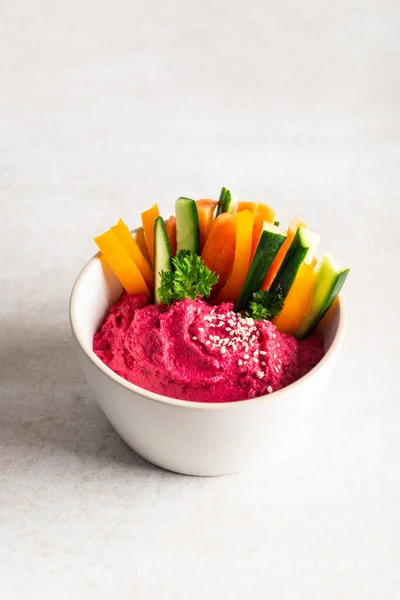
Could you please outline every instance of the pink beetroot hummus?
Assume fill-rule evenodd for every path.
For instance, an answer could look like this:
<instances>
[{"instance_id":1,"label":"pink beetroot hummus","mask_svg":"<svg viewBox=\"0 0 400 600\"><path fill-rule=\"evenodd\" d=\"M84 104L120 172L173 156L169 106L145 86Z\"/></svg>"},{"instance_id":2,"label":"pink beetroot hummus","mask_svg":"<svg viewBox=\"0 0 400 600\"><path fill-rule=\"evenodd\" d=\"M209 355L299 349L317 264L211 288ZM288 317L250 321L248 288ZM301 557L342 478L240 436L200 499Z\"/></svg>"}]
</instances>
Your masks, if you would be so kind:
<instances>
[{"instance_id":1,"label":"pink beetroot hummus","mask_svg":"<svg viewBox=\"0 0 400 600\"><path fill-rule=\"evenodd\" d=\"M94 337L93 348L98 357L115 372L127 380L147 390L175 398L201 402L226 402L252 398L272 392L290 384L305 374L318 363L323 354L322 342L317 338L311 337L303 341L296 340L293 336L279 333L271 322L244 318L234 313L232 304L226 303L213 307L201 300L192 301L188 299L175 302L171 306L150 304L145 296L123 294L119 301L111 307L100 330Z\"/></svg>"}]
</instances>

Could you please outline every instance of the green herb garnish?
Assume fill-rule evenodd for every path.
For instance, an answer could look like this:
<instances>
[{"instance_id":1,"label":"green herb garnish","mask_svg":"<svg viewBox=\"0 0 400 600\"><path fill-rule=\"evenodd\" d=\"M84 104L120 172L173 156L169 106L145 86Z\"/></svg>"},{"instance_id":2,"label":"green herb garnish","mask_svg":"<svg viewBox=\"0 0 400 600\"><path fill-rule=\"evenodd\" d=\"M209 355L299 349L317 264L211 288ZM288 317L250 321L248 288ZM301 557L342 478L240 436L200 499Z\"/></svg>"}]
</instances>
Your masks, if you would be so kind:
<instances>
[{"instance_id":1,"label":"green herb garnish","mask_svg":"<svg viewBox=\"0 0 400 600\"><path fill-rule=\"evenodd\" d=\"M272 292L261 290L258 292L254 293L253 298L249 303L249 307L248 312L251 317L256 320L260 320L264 319L271 320L279 314L283 307L284 299L285 299L279 285L276 290Z\"/></svg>"},{"instance_id":2,"label":"green herb garnish","mask_svg":"<svg viewBox=\"0 0 400 600\"><path fill-rule=\"evenodd\" d=\"M201 259L198 255L187 250L180 250L172 260L172 271L160 271L161 284L157 291L161 302L169 304L176 300L181 300L187 298L194 300L199 297L209 296L212 288L218 281L218 275L206 267Z\"/></svg>"}]
</instances>

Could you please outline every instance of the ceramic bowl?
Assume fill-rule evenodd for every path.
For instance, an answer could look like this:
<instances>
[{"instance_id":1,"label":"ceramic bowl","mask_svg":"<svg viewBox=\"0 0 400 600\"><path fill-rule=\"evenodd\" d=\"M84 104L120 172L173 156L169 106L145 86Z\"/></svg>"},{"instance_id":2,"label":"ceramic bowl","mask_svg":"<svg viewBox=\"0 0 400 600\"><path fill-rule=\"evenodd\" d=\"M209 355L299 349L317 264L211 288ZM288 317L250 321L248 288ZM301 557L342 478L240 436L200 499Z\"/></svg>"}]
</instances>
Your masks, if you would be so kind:
<instances>
[{"instance_id":1,"label":"ceramic bowl","mask_svg":"<svg viewBox=\"0 0 400 600\"><path fill-rule=\"evenodd\" d=\"M117 432L134 451L149 461L166 469L184 474L203 476L220 475L239 471L262 463L275 448L296 431L297 424L312 408L328 384L344 336L346 316L344 300L341 296L325 317L319 328L324 344L325 354L320 363L298 381L270 395L242 401L223 403L200 403L175 399L151 392L130 383L115 373L98 358L92 349L93 335L99 330L110 305L117 301L122 291L121 285L103 258L98 253L84 267L73 288L70 301L70 321L84 375L100 407Z\"/></svg>"}]
</instances>

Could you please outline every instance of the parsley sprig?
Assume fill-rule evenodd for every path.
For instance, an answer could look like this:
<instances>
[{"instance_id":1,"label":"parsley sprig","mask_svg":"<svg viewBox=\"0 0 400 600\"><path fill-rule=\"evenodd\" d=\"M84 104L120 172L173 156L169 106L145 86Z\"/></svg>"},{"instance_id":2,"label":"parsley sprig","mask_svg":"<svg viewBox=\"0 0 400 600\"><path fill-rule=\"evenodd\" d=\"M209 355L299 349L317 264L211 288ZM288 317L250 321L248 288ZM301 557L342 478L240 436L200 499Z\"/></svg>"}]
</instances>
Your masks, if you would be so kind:
<instances>
[{"instance_id":1,"label":"parsley sprig","mask_svg":"<svg viewBox=\"0 0 400 600\"><path fill-rule=\"evenodd\" d=\"M282 291L278 285L278 288L273 292L261 290L255 293L252 299L249 303L249 307L248 312L250 316L256 320L260 320L264 319L271 320L279 314L283 307L284 299Z\"/></svg>"},{"instance_id":2,"label":"parsley sprig","mask_svg":"<svg viewBox=\"0 0 400 600\"><path fill-rule=\"evenodd\" d=\"M161 284L157 291L162 302L169 304L176 300L181 300L187 298L194 300L199 297L209 296L212 286L216 284L218 280L218 275L206 267L201 259L198 255L187 250L180 250L172 260L172 271L161 271Z\"/></svg>"}]
</instances>

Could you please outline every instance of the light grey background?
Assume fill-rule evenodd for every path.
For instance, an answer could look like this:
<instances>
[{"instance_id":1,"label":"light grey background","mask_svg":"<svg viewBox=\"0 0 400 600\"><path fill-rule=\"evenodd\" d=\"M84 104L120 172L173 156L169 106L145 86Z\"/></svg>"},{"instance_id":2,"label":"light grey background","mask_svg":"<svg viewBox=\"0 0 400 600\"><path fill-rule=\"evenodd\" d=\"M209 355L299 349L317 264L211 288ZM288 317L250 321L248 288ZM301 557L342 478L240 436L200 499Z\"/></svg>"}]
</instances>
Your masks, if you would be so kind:
<instances>
[{"instance_id":1,"label":"light grey background","mask_svg":"<svg viewBox=\"0 0 400 600\"><path fill-rule=\"evenodd\" d=\"M5 600L32 598L51 599L244 599L393 600L399 597L400 408L398 391L399 351L400 112L400 4L395 1L197 1L3 0L0 4L0 396L1 407L0 534L0 597ZM308 422L299 427L299 435L273 455L263 469L223 478L196 479L163 472L140 459L118 438L90 397L74 357L67 315L69 293L76 275L96 249L92 239L122 216L132 228L139 224L139 211L157 201L167 217L177 196L216 197L222 184L242 198L272 202L284 222L296 214L323 235L323 245L353 270L346 286L350 318L345 346L329 389Z\"/></svg>"}]
</instances>

